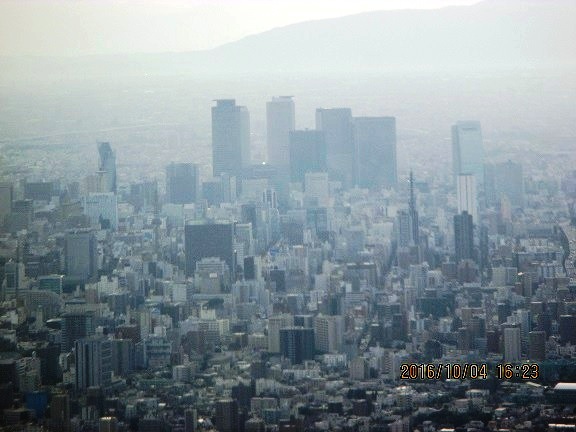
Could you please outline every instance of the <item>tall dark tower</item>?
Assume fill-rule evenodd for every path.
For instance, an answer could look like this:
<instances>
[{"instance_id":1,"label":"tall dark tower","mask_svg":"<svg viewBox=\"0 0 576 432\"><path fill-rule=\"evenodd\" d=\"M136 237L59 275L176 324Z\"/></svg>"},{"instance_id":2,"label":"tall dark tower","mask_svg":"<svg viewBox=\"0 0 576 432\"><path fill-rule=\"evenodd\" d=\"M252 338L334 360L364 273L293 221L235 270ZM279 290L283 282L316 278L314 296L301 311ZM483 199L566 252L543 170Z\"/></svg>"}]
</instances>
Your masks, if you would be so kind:
<instances>
[{"instance_id":1,"label":"tall dark tower","mask_svg":"<svg viewBox=\"0 0 576 432\"><path fill-rule=\"evenodd\" d=\"M458 264L461 260L468 259L473 259L473 250L474 246L473 237L473 217L465 211L458 215L454 215L454 229L455 247L456 261Z\"/></svg>"},{"instance_id":2,"label":"tall dark tower","mask_svg":"<svg viewBox=\"0 0 576 432\"><path fill-rule=\"evenodd\" d=\"M169 203L180 204L194 203L198 199L200 192L199 168L197 164L189 163L172 163L166 167L166 184L167 200Z\"/></svg>"},{"instance_id":3,"label":"tall dark tower","mask_svg":"<svg viewBox=\"0 0 576 432\"><path fill-rule=\"evenodd\" d=\"M98 142L99 162L99 171L103 172L105 192L117 192L116 167L116 157L115 153L112 149L109 142Z\"/></svg>"},{"instance_id":4,"label":"tall dark tower","mask_svg":"<svg viewBox=\"0 0 576 432\"><path fill-rule=\"evenodd\" d=\"M413 173L414 172L410 171L410 191L409 214L411 224L412 236L412 240L415 245L419 245L419 225L418 212L416 208L416 203L414 191L414 180Z\"/></svg>"},{"instance_id":5,"label":"tall dark tower","mask_svg":"<svg viewBox=\"0 0 576 432\"><path fill-rule=\"evenodd\" d=\"M216 106L212 107L212 139L213 173L214 177L220 176L223 172L241 178L244 169L248 167L250 163L250 118L249 113L246 107L236 105L235 99L222 99L216 101Z\"/></svg>"}]
</instances>

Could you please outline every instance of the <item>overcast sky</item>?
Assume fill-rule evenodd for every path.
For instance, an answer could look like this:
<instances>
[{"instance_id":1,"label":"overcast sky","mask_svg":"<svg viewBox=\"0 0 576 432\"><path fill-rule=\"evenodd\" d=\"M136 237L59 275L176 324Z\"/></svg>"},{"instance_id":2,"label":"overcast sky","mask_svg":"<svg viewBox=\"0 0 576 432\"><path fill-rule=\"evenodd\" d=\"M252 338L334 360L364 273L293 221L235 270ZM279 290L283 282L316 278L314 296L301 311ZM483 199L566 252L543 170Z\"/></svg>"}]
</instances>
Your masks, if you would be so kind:
<instances>
[{"instance_id":1,"label":"overcast sky","mask_svg":"<svg viewBox=\"0 0 576 432\"><path fill-rule=\"evenodd\" d=\"M140 0L0 0L0 55L73 55L181 51L207 49L279 26L308 20L328 18L381 9L426 8L436 8L451 5L465 5L475 3L479 0Z\"/></svg>"}]
</instances>

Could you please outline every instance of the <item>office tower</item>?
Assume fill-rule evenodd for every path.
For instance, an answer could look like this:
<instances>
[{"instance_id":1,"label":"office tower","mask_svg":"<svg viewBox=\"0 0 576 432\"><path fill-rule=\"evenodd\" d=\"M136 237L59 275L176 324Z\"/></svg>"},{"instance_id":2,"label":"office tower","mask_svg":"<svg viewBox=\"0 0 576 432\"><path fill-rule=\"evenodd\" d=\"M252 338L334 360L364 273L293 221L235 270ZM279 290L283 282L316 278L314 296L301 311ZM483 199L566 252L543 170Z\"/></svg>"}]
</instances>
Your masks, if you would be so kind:
<instances>
[{"instance_id":1,"label":"office tower","mask_svg":"<svg viewBox=\"0 0 576 432\"><path fill-rule=\"evenodd\" d=\"M252 222L246 223L237 223L235 227L235 233L237 241L242 245L242 251L244 257L250 256L254 254L254 240L252 226Z\"/></svg>"},{"instance_id":2,"label":"office tower","mask_svg":"<svg viewBox=\"0 0 576 432\"><path fill-rule=\"evenodd\" d=\"M99 421L99 432L117 432L118 430L118 422L116 418L117 417L101 417Z\"/></svg>"},{"instance_id":3,"label":"office tower","mask_svg":"<svg viewBox=\"0 0 576 432\"><path fill-rule=\"evenodd\" d=\"M158 185L156 181L144 181L130 185L130 191L129 202L134 206L137 211L139 211L143 208L148 209L156 209L159 204L158 195Z\"/></svg>"},{"instance_id":4,"label":"office tower","mask_svg":"<svg viewBox=\"0 0 576 432\"><path fill-rule=\"evenodd\" d=\"M576 316L572 315L561 315L559 321L559 330L560 342L565 345L565 344L569 343L572 345L576 345Z\"/></svg>"},{"instance_id":5,"label":"office tower","mask_svg":"<svg viewBox=\"0 0 576 432\"><path fill-rule=\"evenodd\" d=\"M19 297L20 291L24 283L25 275L25 269L24 264L10 260L4 266L4 281L0 281L0 288L2 288L2 294L1 298L5 300L15 299Z\"/></svg>"},{"instance_id":6,"label":"office tower","mask_svg":"<svg viewBox=\"0 0 576 432\"><path fill-rule=\"evenodd\" d=\"M522 208L524 205L524 192L523 169L521 164L510 161L497 164L487 164L485 167L485 183L486 200L489 205L497 205L503 197L507 197L512 206Z\"/></svg>"},{"instance_id":7,"label":"office tower","mask_svg":"<svg viewBox=\"0 0 576 432\"><path fill-rule=\"evenodd\" d=\"M290 178L292 182L304 182L305 174L311 172L325 172L327 169L327 150L323 132L312 130L305 130L303 131L294 131L290 133Z\"/></svg>"},{"instance_id":8,"label":"office tower","mask_svg":"<svg viewBox=\"0 0 576 432\"><path fill-rule=\"evenodd\" d=\"M478 222L476 182L474 175L462 173L457 175L457 197L458 213L460 214L465 211L472 216L474 222Z\"/></svg>"},{"instance_id":9,"label":"office tower","mask_svg":"<svg viewBox=\"0 0 576 432\"><path fill-rule=\"evenodd\" d=\"M544 361L546 358L546 331L533 331L529 333L529 355L528 359L532 361Z\"/></svg>"},{"instance_id":10,"label":"office tower","mask_svg":"<svg viewBox=\"0 0 576 432\"><path fill-rule=\"evenodd\" d=\"M294 319L292 315L288 314L279 315L273 316L268 319L268 351L272 353L280 353L280 330L283 328L290 327L294 325Z\"/></svg>"},{"instance_id":11,"label":"office tower","mask_svg":"<svg viewBox=\"0 0 576 432\"><path fill-rule=\"evenodd\" d=\"M195 203L200 195L200 189L199 168L197 164L189 163L172 163L166 167L166 198L168 203L179 204Z\"/></svg>"},{"instance_id":12,"label":"office tower","mask_svg":"<svg viewBox=\"0 0 576 432\"><path fill-rule=\"evenodd\" d=\"M13 187L11 183L1 182L0 185L0 230L5 222L6 218L11 212L13 197Z\"/></svg>"},{"instance_id":13,"label":"office tower","mask_svg":"<svg viewBox=\"0 0 576 432\"><path fill-rule=\"evenodd\" d=\"M235 279L236 262L235 258L234 241L234 223L209 223L196 221L185 226L185 244L186 266L186 276L193 276L196 267L196 263L203 258L217 257L226 262L230 271L232 280Z\"/></svg>"},{"instance_id":14,"label":"office tower","mask_svg":"<svg viewBox=\"0 0 576 432\"><path fill-rule=\"evenodd\" d=\"M184 432L196 432L197 420L197 410L195 409L189 409L185 410L185 427Z\"/></svg>"},{"instance_id":15,"label":"office tower","mask_svg":"<svg viewBox=\"0 0 576 432\"><path fill-rule=\"evenodd\" d=\"M50 418L49 422L50 426L50 430L66 432L71 431L70 418L70 401L67 393L52 394L50 405Z\"/></svg>"},{"instance_id":16,"label":"office tower","mask_svg":"<svg viewBox=\"0 0 576 432\"><path fill-rule=\"evenodd\" d=\"M94 316L90 313L67 313L62 316L62 337L61 348L63 353L69 352L72 348L76 340L90 336L94 334L95 329Z\"/></svg>"},{"instance_id":17,"label":"office tower","mask_svg":"<svg viewBox=\"0 0 576 432\"><path fill-rule=\"evenodd\" d=\"M24 198L36 201L43 201L50 202L52 197L59 194L58 187L58 183L52 182L38 181L40 182L26 182L24 185Z\"/></svg>"},{"instance_id":18,"label":"office tower","mask_svg":"<svg viewBox=\"0 0 576 432\"><path fill-rule=\"evenodd\" d=\"M290 360L291 364L300 364L307 360L312 360L315 354L314 341L314 330L310 328L296 327L289 327L280 329L280 352L282 356Z\"/></svg>"},{"instance_id":19,"label":"office tower","mask_svg":"<svg viewBox=\"0 0 576 432\"><path fill-rule=\"evenodd\" d=\"M28 229L34 218L34 211L33 200L23 199L25 200L14 200L12 203L12 208L10 213L7 218L7 229L11 232L16 232L24 229Z\"/></svg>"},{"instance_id":20,"label":"office tower","mask_svg":"<svg viewBox=\"0 0 576 432\"><path fill-rule=\"evenodd\" d=\"M319 315L314 320L315 347L317 351L324 353L339 353L342 349L344 330L344 320L342 316L327 316Z\"/></svg>"},{"instance_id":21,"label":"office tower","mask_svg":"<svg viewBox=\"0 0 576 432\"><path fill-rule=\"evenodd\" d=\"M409 178L410 186L410 195L409 208L410 226L412 231L411 236L412 243L418 246L420 242L419 235L419 217L416 204L416 199L414 191L414 178L413 173L414 172L410 171L410 180Z\"/></svg>"},{"instance_id":22,"label":"office tower","mask_svg":"<svg viewBox=\"0 0 576 432\"><path fill-rule=\"evenodd\" d=\"M286 271L279 269L272 269L269 273L269 278L270 282L274 283L274 292L278 292L280 293L286 291Z\"/></svg>"},{"instance_id":23,"label":"office tower","mask_svg":"<svg viewBox=\"0 0 576 432\"><path fill-rule=\"evenodd\" d=\"M223 173L242 178L243 170L250 165L250 120L249 113L246 107L241 106L237 106L234 99L222 99L216 101L216 106L212 107L212 141L213 163L213 175L218 176Z\"/></svg>"},{"instance_id":24,"label":"office tower","mask_svg":"<svg viewBox=\"0 0 576 432\"><path fill-rule=\"evenodd\" d=\"M135 351L134 342L130 339L114 339L110 341L111 345L111 366L115 376L126 376L135 369Z\"/></svg>"},{"instance_id":25,"label":"office tower","mask_svg":"<svg viewBox=\"0 0 576 432\"><path fill-rule=\"evenodd\" d=\"M405 210L399 210L397 213L397 219L396 217L395 227L396 239L398 247L408 247L414 245L413 236L413 232L411 220L409 212Z\"/></svg>"},{"instance_id":26,"label":"office tower","mask_svg":"<svg viewBox=\"0 0 576 432\"><path fill-rule=\"evenodd\" d=\"M329 234L332 230L332 209L324 207L318 207L314 208L306 208L306 226L323 241L329 241Z\"/></svg>"},{"instance_id":27,"label":"office tower","mask_svg":"<svg viewBox=\"0 0 576 432\"><path fill-rule=\"evenodd\" d=\"M46 276L40 276L38 279L38 289L41 291L50 291L58 295L58 296L62 295L63 285L63 275L48 275Z\"/></svg>"},{"instance_id":28,"label":"office tower","mask_svg":"<svg viewBox=\"0 0 576 432\"><path fill-rule=\"evenodd\" d=\"M455 249L456 262L458 263L462 260L467 259L474 259L473 224L473 220L471 215L465 211L460 214L454 216L454 227Z\"/></svg>"},{"instance_id":29,"label":"office tower","mask_svg":"<svg viewBox=\"0 0 576 432\"><path fill-rule=\"evenodd\" d=\"M111 345L110 340L94 337L90 338L79 339L75 342L76 372L76 376L75 385L77 390L85 390L89 387L104 387L110 384L112 376L112 368Z\"/></svg>"},{"instance_id":30,"label":"office tower","mask_svg":"<svg viewBox=\"0 0 576 432\"><path fill-rule=\"evenodd\" d=\"M116 230L118 226L118 219L117 198L115 194L111 192L105 193L91 193L83 199L83 204L84 214L88 216L92 226L97 226L102 229L109 229Z\"/></svg>"},{"instance_id":31,"label":"office tower","mask_svg":"<svg viewBox=\"0 0 576 432\"><path fill-rule=\"evenodd\" d=\"M238 404L236 400L229 398L231 399L223 399L216 401L216 405L215 409L216 413L216 429L220 432L239 432L239 419Z\"/></svg>"},{"instance_id":32,"label":"office tower","mask_svg":"<svg viewBox=\"0 0 576 432\"><path fill-rule=\"evenodd\" d=\"M396 129L396 119L393 117L354 117L354 133L355 143L358 154L358 186L365 188L386 188L395 187L397 183Z\"/></svg>"},{"instance_id":33,"label":"office tower","mask_svg":"<svg viewBox=\"0 0 576 432\"><path fill-rule=\"evenodd\" d=\"M517 362L521 360L521 331L519 327L505 327L503 332L504 342L504 361L509 362Z\"/></svg>"},{"instance_id":34,"label":"office tower","mask_svg":"<svg viewBox=\"0 0 576 432\"><path fill-rule=\"evenodd\" d=\"M115 153L112 149L109 142L98 142L99 164L99 170L102 174L104 179L103 184L104 189L103 192L110 192L117 193L116 162L116 157Z\"/></svg>"},{"instance_id":35,"label":"office tower","mask_svg":"<svg viewBox=\"0 0 576 432\"><path fill-rule=\"evenodd\" d=\"M327 164L329 174L333 179L341 181L345 187L352 187L355 183L357 171L357 153L355 147L353 128L353 122L351 109L347 108L324 109L320 108L316 110L316 131L323 131L326 144Z\"/></svg>"},{"instance_id":36,"label":"office tower","mask_svg":"<svg viewBox=\"0 0 576 432\"><path fill-rule=\"evenodd\" d=\"M292 96L282 96L278 97L274 97L266 104L267 122L267 139L268 163L285 173L289 173L289 145L290 141L289 137L290 133L295 130L295 108Z\"/></svg>"},{"instance_id":37,"label":"office tower","mask_svg":"<svg viewBox=\"0 0 576 432\"><path fill-rule=\"evenodd\" d=\"M314 207L326 207L329 205L330 197L330 192L328 174L324 172L307 172L305 176L304 186L306 205Z\"/></svg>"},{"instance_id":38,"label":"office tower","mask_svg":"<svg viewBox=\"0 0 576 432\"><path fill-rule=\"evenodd\" d=\"M476 121L458 121L452 128L452 146L453 168L453 175L456 182L458 174L467 173L474 175L476 180L477 185L484 185L484 153L482 136L480 123Z\"/></svg>"},{"instance_id":39,"label":"office tower","mask_svg":"<svg viewBox=\"0 0 576 432\"><path fill-rule=\"evenodd\" d=\"M79 230L67 232L65 238L65 271L67 276L87 281L93 278L97 275L97 241L94 233L90 230Z\"/></svg>"}]
</instances>

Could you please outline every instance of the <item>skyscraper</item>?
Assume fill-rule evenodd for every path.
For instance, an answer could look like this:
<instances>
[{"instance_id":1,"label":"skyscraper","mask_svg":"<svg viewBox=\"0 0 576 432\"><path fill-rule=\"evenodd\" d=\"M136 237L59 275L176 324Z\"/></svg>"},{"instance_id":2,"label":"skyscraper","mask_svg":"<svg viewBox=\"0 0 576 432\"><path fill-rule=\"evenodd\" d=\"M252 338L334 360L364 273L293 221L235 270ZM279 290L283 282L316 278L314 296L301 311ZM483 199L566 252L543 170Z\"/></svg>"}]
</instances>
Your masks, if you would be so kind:
<instances>
[{"instance_id":1,"label":"skyscraper","mask_svg":"<svg viewBox=\"0 0 576 432\"><path fill-rule=\"evenodd\" d=\"M65 271L67 276L85 281L89 280L97 275L97 241L94 232L90 230L77 230L66 233L65 242Z\"/></svg>"},{"instance_id":2,"label":"skyscraper","mask_svg":"<svg viewBox=\"0 0 576 432\"><path fill-rule=\"evenodd\" d=\"M328 171L331 178L342 181L345 187L352 187L355 183L357 171L356 167L357 161L357 154L354 141L352 113L350 108L342 108L324 109L320 108L316 110L316 130L323 132L326 145L327 163Z\"/></svg>"},{"instance_id":3,"label":"skyscraper","mask_svg":"<svg viewBox=\"0 0 576 432\"><path fill-rule=\"evenodd\" d=\"M520 360L522 355L521 350L521 331L519 327L505 327L503 332L504 342L504 361L509 362L516 362Z\"/></svg>"},{"instance_id":4,"label":"skyscraper","mask_svg":"<svg viewBox=\"0 0 576 432\"><path fill-rule=\"evenodd\" d=\"M292 182L304 182L305 174L311 172L325 172L327 168L327 162L326 145L323 133L319 131L308 130L302 131L294 131L290 133L290 177Z\"/></svg>"},{"instance_id":5,"label":"skyscraper","mask_svg":"<svg viewBox=\"0 0 576 432\"><path fill-rule=\"evenodd\" d=\"M117 192L116 163L116 157L115 153L112 149L109 142L98 142L99 164L99 171L103 173L104 181L104 192Z\"/></svg>"},{"instance_id":6,"label":"skyscraper","mask_svg":"<svg viewBox=\"0 0 576 432\"><path fill-rule=\"evenodd\" d=\"M239 419L238 404L236 400L229 398L231 399L223 399L216 401L215 411L216 409L216 429L220 432L238 432L239 428Z\"/></svg>"},{"instance_id":7,"label":"skyscraper","mask_svg":"<svg viewBox=\"0 0 576 432\"><path fill-rule=\"evenodd\" d=\"M480 123L476 121L458 121L452 128L452 146L453 168L453 175L456 181L458 174L466 173L474 175L478 185L484 185L484 153L482 136Z\"/></svg>"},{"instance_id":8,"label":"skyscraper","mask_svg":"<svg viewBox=\"0 0 576 432\"><path fill-rule=\"evenodd\" d=\"M75 382L77 390L84 390L90 387L96 386L101 387L110 384L112 375L112 368L111 345L108 339L94 337L90 338L80 339L75 342L76 366L76 378Z\"/></svg>"},{"instance_id":9,"label":"skyscraper","mask_svg":"<svg viewBox=\"0 0 576 432\"><path fill-rule=\"evenodd\" d=\"M324 353L339 353L342 349L344 330L344 320L342 316L328 316L320 315L315 318L314 323L315 349Z\"/></svg>"},{"instance_id":10,"label":"skyscraper","mask_svg":"<svg viewBox=\"0 0 576 432\"><path fill-rule=\"evenodd\" d=\"M69 352L72 348L76 340L92 335L95 329L93 313L67 313L62 316L62 339L61 348L63 353Z\"/></svg>"},{"instance_id":11,"label":"skyscraper","mask_svg":"<svg viewBox=\"0 0 576 432\"><path fill-rule=\"evenodd\" d=\"M280 330L280 352L282 356L290 360L291 364L300 364L307 360L311 360L314 358L315 352L314 330L312 328L296 327L288 327Z\"/></svg>"},{"instance_id":12,"label":"skyscraper","mask_svg":"<svg viewBox=\"0 0 576 432\"><path fill-rule=\"evenodd\" d=\"M235 99L222 99L216 101L216 106L212 107L212 141L213 163L213 175L218 176L223 173L234 175L239 178L243 175L243 170L249 166L250 162L250 117L247 108L243 106L237 106Z\"/></svg>"},{"instance_id":13,"label":"skyscraper","mask_svg":"<svg viewBox=\"0 0 576 432\"><path fill-rule=\"evenodd\" d=\"M200 194L200 189L199 168L197 164L187 163L172 163L166 167L166 186L167 202L175 204L180 204L195 203Z\"/></svg>"},{"instance_id":14,"label":"skyscraper","mask_svg":"<svg viewBox=\"0 0 576 432\"><path fill-rule=\"evenodd\" d=\"M473 226L473 220L471 215L465 211L460 214L454 216L454 227L455 249L456 262L458 263L462 260L467 259L474 259Z\"/></svg>"},{"instance_id":15,"label":"skyscraper","mask_svg":"<svg viewBox=\"0 0 576 432\"><path fill-rule=\"evenodd\" d=\"M396 128L396 119L393 117L354 117L354 133L355 143L358 154L358 186L366 188L393 187L397 184Z\"/></svg>"},{"instance_id":16,"label":"skyscraper","mask_svg":"<svg viewBox=\"0 0 576 432\"><path fill-rule=\"evenodd\" d=\"M7 183L3 182L4 183L0 183L0 229L5 222L6 217L11 213L11 210L13 198L13 187L11 183Z\"/></svg>"},{"instance_id":17,"label":"skyscraper","mask_svg":"<svg viewBox=\"0 0 576 432\"><path fill-rule=\"evenodd\" d=\"M290 132L295 131L295 108L292 96L282 96L278 97L273 97L272 101L267 102L266 108L267 118L267 137L268 163L281 170L287 173L289 170L289 154Z\"/></svg>"},{"instance_id":18,"label":"skyscraper","mask_svg":"<svg viewBox=\"0 0 576 432\"><path fill-rule=\"evenodd\" d=\"M457 177L457 198L458 212L459 214L466 210L472 217L474 222L478 222L476 183L474 175L461 173Z\"/></svg>"},{"instance_id":19,"label":"skyscraper","mask_svg":"<svg viewBox=\"0 0 576 432\"><path fill-rule=\"evenodd\" d=\"M502 197L507 197L511 205L515 207L524 207L524 193L523 170L522 165L509 160L506 162L492 165L488 164L485 167L485 183L486 200L489 205L497 205Z\"/></svg>"},{"instance_id":20,"label":"skyscraper","mask_svg":"<svg viewBox=\"0 0 576 432\"><path fill-rule=\"evenodd\" d=\"M91 193L83 199L84 214L88 216L92 226L98 226L98 228L116 230L118 226L118 221L117 198L115 194L111 192L105 193Z\"/></svg>"},{"instance_id":21,"label":"skyscraper","mask_svg":"<svg viewBox=\"0 0 576 432\"><path fill-rule=\"evenodd\" d=\"M214 223L198 222L186 224L185 230L186 276L192 276L196 268L196 263L203 258L217 257L226 262L228 266L233 280L235 279L235 275L236 263L234 245L234 224L226 222Z\"/></svg>"}]
</instances>

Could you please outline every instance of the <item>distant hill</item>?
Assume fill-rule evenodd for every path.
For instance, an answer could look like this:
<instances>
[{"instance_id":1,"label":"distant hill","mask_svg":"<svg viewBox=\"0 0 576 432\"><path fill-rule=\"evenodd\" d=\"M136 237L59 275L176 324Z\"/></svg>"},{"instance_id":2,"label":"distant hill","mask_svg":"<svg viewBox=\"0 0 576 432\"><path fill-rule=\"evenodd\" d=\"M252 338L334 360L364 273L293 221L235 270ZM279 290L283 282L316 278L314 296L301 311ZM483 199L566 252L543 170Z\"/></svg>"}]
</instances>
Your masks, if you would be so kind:
<instances>
[{"instance_id":1,"label":"distant hill","mask_svg":"<svg viewBox=\"0 0 576 432\"><path fill-rule=\"evenodd\" d=\"M319 73L397 70L465 68L474 70L490 68L571 67L576 66L576 0L487 0L472 6L449 7L435 10L411 10L379 11L333 19L305 22L276 29L244 38L211 50L186 53L144 54L120 56L95 56L72 59L0 59L0 76L4 74L33 73L41 61L44 74L52 71L83 74L147 72L152 74L189 73L216 74L267 72L315 72Z\"/></svg>"}]
</instances>

